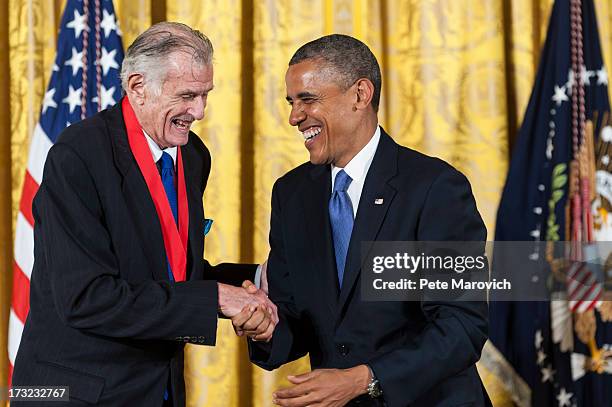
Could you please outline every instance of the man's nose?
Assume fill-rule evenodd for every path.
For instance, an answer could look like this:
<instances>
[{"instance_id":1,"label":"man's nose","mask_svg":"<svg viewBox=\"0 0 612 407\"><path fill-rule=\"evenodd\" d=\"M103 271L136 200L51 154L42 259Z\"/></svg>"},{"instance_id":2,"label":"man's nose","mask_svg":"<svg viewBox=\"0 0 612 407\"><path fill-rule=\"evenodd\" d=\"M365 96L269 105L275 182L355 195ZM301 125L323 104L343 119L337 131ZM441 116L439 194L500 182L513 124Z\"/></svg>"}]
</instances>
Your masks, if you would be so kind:
<instances>
[{"instance_id":1,"label":"man's nose","mask_svg":"<svg viewBox=\"0 0 612 407\"><path fill-rule=\"evenodd\" d=\"M204 111L206 106L206 102L205 97L195 97L190 106L188 110L188 113L194 116L195 120L201 120L204 116Z\"/></svg>"},{"instance_id":2,"label":"man's nose","mask_svg":"<svg viewBox=\"0 0 612 407\"><path fill-rule=\"evenodd\" d=\"M294 103L292 106L291 111L289 118L289 122L291 126L296 126L300 123L305 120L306 116L302 105L298 103Z\"/></svg>"}]
</instances>

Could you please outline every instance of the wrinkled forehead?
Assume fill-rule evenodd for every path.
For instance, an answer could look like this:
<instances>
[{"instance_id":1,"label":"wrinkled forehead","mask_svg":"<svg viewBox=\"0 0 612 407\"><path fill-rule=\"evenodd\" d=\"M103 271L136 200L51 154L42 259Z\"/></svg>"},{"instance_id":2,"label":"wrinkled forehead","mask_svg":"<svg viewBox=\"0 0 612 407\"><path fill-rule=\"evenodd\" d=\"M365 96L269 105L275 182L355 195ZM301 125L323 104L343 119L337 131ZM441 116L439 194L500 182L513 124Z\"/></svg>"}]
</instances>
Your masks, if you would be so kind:
<instances>
[{"instance_id":1,"label":"wrinkled forehead","mask_svg":"<svg viewBox=\"0 0 612 407\"><path fill-rule=\"evenodd\" d=\"M195 87L199 90L211 90L213 85L213 68L212 64L203 63L189 56L185 57L180 56L169 59L163 81L164 84L170 84L176 86L188 86Z\"/></svg>"},{"instance_id":2,"label":"wrinkled forehead","mask_svg":"<svg viewBox=\"0 0 612 407\"><path fill-rule=\"evenodd\" d=\"M179 75L187 73L200 71L209 68L212 72L212 63L206 63L196 56L193 52L189 52L189 50L177 50L168 55L164 60L160 60L160 64L164 64L166 66L166 70L169 75Z\"/></svg>"},{"instance_id":3,"label":"wrinkled forehead","mask_svg":"<svg viewBox=\"0 0 612 407\"><path fill-rule=\"evenodd\" d=\"M296 64L290 65L287 70L285 78L287 87L291 86L299 85L303 87L316 87L334 85L341 85L341 76L336 67L321 58L313 59L315 58L302 61Z\"/></svg>"}]
</instances>

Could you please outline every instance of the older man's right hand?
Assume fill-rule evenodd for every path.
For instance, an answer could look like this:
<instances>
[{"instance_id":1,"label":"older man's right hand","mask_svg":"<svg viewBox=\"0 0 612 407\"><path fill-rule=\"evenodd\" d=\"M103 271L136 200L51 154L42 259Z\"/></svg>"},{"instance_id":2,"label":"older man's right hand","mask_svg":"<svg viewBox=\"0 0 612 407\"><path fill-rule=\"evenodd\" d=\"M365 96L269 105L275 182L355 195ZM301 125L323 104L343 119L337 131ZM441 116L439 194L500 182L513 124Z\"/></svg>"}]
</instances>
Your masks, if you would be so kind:
<instances>
[{"instance_id":1,"label":"older man's right hand","mask_svg":"<svg viewBox=\"0 0 612 407\"><path fill-rule=\"evenodd\" d=\"M268 298L264 292L243 283L243 287L239 287L218 283L219 301L219 311L225 316L231 318L237 334L241 336L244 334L255 340L259 340L268 341L271 337L274 329L278 321L278 316L276 307Z\"/></svg>"},{"instance_id":2,"label":"older man's right hand","mask_svg":"<svg viewBox=\"0 0 612 407\"><path fill-rule=\"evenodd\" d=\"M253 310L258 306L268 306L268 301L267 296L262 292L250 292L246 288L220 283L218 283L218 296L219 312L225 316L230 318L233 317L242 311L245 306L252 306Z\"/></svg>"}]
</instances>

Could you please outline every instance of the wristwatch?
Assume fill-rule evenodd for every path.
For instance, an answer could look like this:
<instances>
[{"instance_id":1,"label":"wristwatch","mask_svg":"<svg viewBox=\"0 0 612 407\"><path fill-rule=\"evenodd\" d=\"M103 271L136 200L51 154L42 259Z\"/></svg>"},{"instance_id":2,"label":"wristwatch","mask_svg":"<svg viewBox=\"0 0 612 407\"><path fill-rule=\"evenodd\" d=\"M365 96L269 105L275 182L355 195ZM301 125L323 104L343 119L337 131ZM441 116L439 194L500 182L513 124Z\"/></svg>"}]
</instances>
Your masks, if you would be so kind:
<instances>
[{"instance_id":1,"label":"wristwatch","mask_svg":"<svg viewBox=\"0 0 612 407\"><path fill-rule=\"evenodd\" d=\"M367 387L367 391L369 396L372 398L376 398L380 397L383 393L379 383L379 380L375 377L374 373L370 367L368 365L369 371L370 369L371 378L370 382Z\"/></svg>"}]
</instances>

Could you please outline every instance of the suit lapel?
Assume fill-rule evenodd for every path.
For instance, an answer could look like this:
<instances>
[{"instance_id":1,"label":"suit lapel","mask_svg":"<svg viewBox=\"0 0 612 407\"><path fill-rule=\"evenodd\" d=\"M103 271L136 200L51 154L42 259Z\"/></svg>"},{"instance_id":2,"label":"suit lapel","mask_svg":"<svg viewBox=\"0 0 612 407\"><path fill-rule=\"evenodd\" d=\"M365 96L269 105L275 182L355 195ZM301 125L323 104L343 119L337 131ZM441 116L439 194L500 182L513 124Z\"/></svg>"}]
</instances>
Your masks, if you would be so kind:
<instances>
[{"instance_id":1,"label":"suit lapel","mask_svg":"<svg viewBox=\"0 0 612 407\"><path fill-rule=\"evenodd\" d=\"M313 262L311 262L313 273L316 277L317 286L324 292L322 297L326 300L330 315L335 315L337 309L338 287L328 209L328 205L331 193L331 177L329 165L316 166L311 170L310 179L307 180L308 184L306 188L302 189L300 200L303 206L308 232L308 240L313 247Z\"/></svg>"},{"instance_id":2,"label":"suit lapel","mask_svg":"<svg viewBox=\"0 0 612 407\"><path fill-rule=\"evenodd\" d=\"M193 272L197 266L195 262L203 258L203 252L199 252L198 239L204 239L204 220L201 214L202 196L197 186L202 184L202 179L197 179L197 175L194 172L195 164L191 161L195 158L192 153L192 145L189 143L182 147L183 164L185 179L189 213L189 222L187 258L187 281L194 275Z\"/></svg>"},{"instance_id":3,"label":"suit lapel","mask_svg":"<svg viewBox=\"0 0 612 407\"><path fill-rule=\"evenodd\" d=\"M366 177L357 212L349 246L342 288L338 304L338 310L342 310L353 289L362 266L362 243L375 241L386 214L397 191L387 182L397 174L397 158L398 146L381 128L381 135L378 147ZM367 252L371 245L363 248ZM343 315L340 311L338 315Z\"/></svg>"},{"instance_id":4,"label":"suit lapel","mask_svg":"<svg viewBox=\"0 0 612 407\"><path fill-rule=\"evenodd\" d=\"M144 179L137 165L128 143L127 134L120 104L118 104L107 112L107 120L112 142L114 159L117 167L122 176L122 190L126 203L140 239L140 243L155 280L168 280L167 263L162 234L155 207Z\"/></svg>"}]
</instances>

